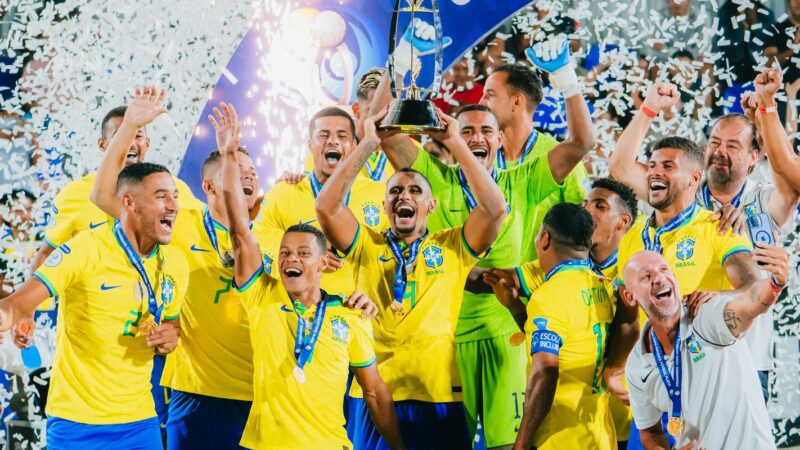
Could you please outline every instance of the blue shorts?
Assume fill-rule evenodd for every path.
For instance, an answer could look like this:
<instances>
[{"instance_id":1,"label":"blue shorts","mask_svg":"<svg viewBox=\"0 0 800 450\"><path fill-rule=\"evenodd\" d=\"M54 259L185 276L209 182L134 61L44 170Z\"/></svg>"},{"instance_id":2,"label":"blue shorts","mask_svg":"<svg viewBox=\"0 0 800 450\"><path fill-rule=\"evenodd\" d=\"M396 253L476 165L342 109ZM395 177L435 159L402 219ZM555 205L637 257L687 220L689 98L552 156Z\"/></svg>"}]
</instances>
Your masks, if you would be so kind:
<instances>
[{"instance_id":1,"label":"blue shorts","mask_svg":"<svg viewBox=\"0 0 800 450\"><path fill-rule=\"evenodd\" d=\"M173 390L169 405L169 416L166 427L167 433L167 448L171 450L196 449L240 449L239 443L253 402L218 398Z\"/></svg>"},{"instance_id":2,"label":"blue shorts","mask_svg":"<svg viewBox=\"0 0 800 450\"><path fill-rule=\"evenodd\" d=\"M127 449L134 450L162 450L163 447L158 419L154 417L140 421L123 424L96 425L79 423L51 416L47 420L46 430L48 450L72 450L76 449L87 450Z\"/></svg>"},{"instance_id":3,"label":"blue shorts","mask_svg":"<svg viewBox=\"0 0 800 450\"><path fill-rule=\"evenodd\" d=\"M166 359L167 356L155 355L153 361L153 369L151 373L151 391L155 406L156 413L163 432L163 428L167 422L168 410L168 399L169 397L167 393L168 389L160 386L163 371Z\"/></svg>"},{"instance_id":4,"label":"blue shorts","mask_svg":"<svg viewBox=\"0 0 800 450\"><path fill-rule=\"evenodd\" d=\"M411 450L434 449L471 449L471 434L467 425L463 406L461 402L443 403L434 403L409 400L394 402L401 433L406 449ZM367 405L363 399L348 397L348 412L346 430L355 450L388 449L369 416Z\"/></svg>"}]
</instances>

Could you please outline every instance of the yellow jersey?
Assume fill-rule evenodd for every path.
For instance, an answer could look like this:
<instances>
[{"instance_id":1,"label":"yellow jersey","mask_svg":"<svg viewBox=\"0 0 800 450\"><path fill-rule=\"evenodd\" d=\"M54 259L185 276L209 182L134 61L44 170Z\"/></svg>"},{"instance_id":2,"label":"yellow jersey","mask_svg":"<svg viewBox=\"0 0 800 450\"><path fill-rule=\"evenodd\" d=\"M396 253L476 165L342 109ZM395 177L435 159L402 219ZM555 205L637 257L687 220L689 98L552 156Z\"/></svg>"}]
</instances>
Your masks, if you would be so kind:
<instances>
[{"instance_id":1,"label":"yellow jersey","mask_svg":"<svg viewBox=\"0 0 800 450\"><path fill-rule=\"evenodd\" d=\"M526 341L531 353L544 352L556 355L559 359L559 377L552 406L534 434L533 445L542 450L556 449L589 448L609 449L616 448L614 427L609 410L609 394L604 390L602 374L605 348L609 328L613 318L612 297L605 279L593 271L587 261L574 260L556 266L544 278L544 283L533 292L527 307L528 319L525 326ZM528 374L529 378L532 359L528 359Z\"/></svg>"},{"instance_id":2,"label":"yellow jersey","mask_svg":"<svg viewBox=\"0 0 800 450\"><path fill-rule=\"evenodd\" d=\"M359 173L362 176L377 182L383 183L385 188L385 184L388 180L395 172L394 168L388 161L388 159L382 150L376 150L366 162ZM306 172L310 172L314 170L313 156L309 152L303 167Z\"/></svg>"},{"instance_id":3,"label":"yellow jersey","mask_svg":"<svg viewBox=\"0 0 800 450\"><path fill-rule=\"evenodd\" d=\"M134 422L156 416L150 382L154 349L146 346L144 335L137 336L138 326L152 319L148 303L148 290L118 241L111 225L82 232L55 250L33 275L45 284L51 295L59 295L61 299L57 314L56 347L46 411L47 415L86 424L118 424ZM163 305L162 320L177 320L186 293L188 270L182 253L172 246L159 246L141 261L152 286L157 304Z\"/></svg>"},{"instance_id":4,"label":"yellow jersey","mask_svg":"<svg viewBox=\"0 0 800 450\"><path fill-rule=\"evenodd\" d=\"M429 402L450 402L462 400L460 380L455 362L455 329L463 297L463 288L470 270L482 257L472 252L464 239L461 227L444 230L425 236L418 248L418 256L413 268L409 268L402 304L404 315L398 315L393 310L393 289L397 263L385 234L365 227L359 227L357 234L345 257L354 269L357 289L365 293L378 304L379 312L375 320L375 344L379 372L390 390L395 401L414 400ZM354 384L350 392L353 397L363 397L360 387ZM401 245L404 257L408 257L408 247Z\"/></svg>"},{"instance_id":5,"label":"yellow jersey","mask_svg":"<svg viewBox=\"0 0 800 450\"><path fill-rule=\"evenodd\" d=\"M284 182L276 184L266 195L258 222L265 230L279 230L283 232L293 225L304 223L319 227L315 209L315 198L312 173L295 186ZM385 194L385 185L360 176L356 180L347 199L347 204L360 223L376 229L384 229L388 227L388 220L383 210L383 202ZM322 273L322 289L334 295L348 296L352 294L354 285L352 264L346 263L340 269L332 273ZM278 241L273 248L265 250L276 255L281 241Z\"/></svg>"},{"instance_id":6,"label":"yellow jersey","mask_svg":"<svg viewBox=\"0 0 800 450\"><path fill-rule=\"evenodd\" d=\"M177 390L218 398L253 401L253 355L246 312L243 307L240 295L233 286L232 244L226 227L212 219L205 209L181 210L178 216L171 246L181 249L189 267L189 285L181 316L181 345L167 357L161 381L161 385ZM265 236L261 227L256 226L252 229L265 249L273 242L280 240L280 236ZM270 272L275 256L264 251L262 257L266 270ZM217 245L216 250L205 227L214 233Z\"/></svg>"},{"instance_id":7,"label":"yellow jersey","mask_svg":"<svg viewBox=\"0 0 800 450\"><path fill-rule=\"evenodd\" d=\"M57 248L82 230L93 229L112 223L113 219L92 203L89 197L97 175L96 173L92 173L70 182L56 195L53 209L48 220L48 226L45 232L45 241L53 248ZM181 209L196 208L201 207L200 203L193 195L189 187L181 179L173 177L179 194L178 201Z\"/></svg>"},{"instance_id":8,"label":"yellow jersey","mask_svg":"<svg viewBox=\"0 0 800 450\"><path fill-rule=\"evenodd\" d=\"M291 302L281 282L260 269L243 286L237 287L250 320L255 372L254 383L254 401L241 442L244 447L262 449L298 449L302 448L339 449L352 447L344 428L345 419L342 408L349 367L368 367L376 362L370 321L361 317L362 311L344 307L340 296L331 296L323 291L323 301L326 305L319 336L310 358L303 368L305 382L301 383L294 375L297 362L294 352L298 321L313 322L318 309L317 305L307 308L299 302ZM309 323L305 328L307 336L313 327Z\"/></svg>"}]
</instances>

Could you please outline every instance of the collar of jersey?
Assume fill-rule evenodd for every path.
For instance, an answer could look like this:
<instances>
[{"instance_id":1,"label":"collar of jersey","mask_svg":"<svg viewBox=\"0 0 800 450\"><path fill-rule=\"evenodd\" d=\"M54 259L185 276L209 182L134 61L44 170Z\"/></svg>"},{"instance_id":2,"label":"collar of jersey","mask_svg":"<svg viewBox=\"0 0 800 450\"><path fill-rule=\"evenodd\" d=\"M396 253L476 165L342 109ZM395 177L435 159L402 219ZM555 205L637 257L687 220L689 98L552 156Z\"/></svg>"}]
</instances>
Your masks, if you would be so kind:
<instances>
[{"instance_id":1,"label":"collar of jersey","mask_svg":"<svg viewBox=\"0 0 800 450\"><path fill-rule=\"evenodd\" d=\"M671 232L675 231L692 222L696 216L700 213L701 209L696 201L686 209L693 208L692 213L685 219L671 230L669 231ZM654 227L651 222L655 219L655 214L654 212L650 219L645 222L645 226L648 228L652 228L657 231L661 228L667 225L666 224L659 227ZM679 215L683 213L682 211Z\"/></svg>"},{"instance_id":2,"label":"collar of jersey","mask_svg":"<svg viewBox=\"0 0 800 450\"><path fill-rule=\"evenodd\" d=\"M320 289L322 296L321 302L327 302L329 307L342 305L342 298L337 295L329 295L324 289ZM299 314L303 315L315 308L316 305L311 307L307 307L299 301L292 300L291 303L293 307Z\"/></svg>"},{"instance_id":3,"label":"collar of jersey","mask_svg":"<svg viewBox=\"0 0 800 450\"><path fill-rule=\"evenodd\" d=\"M147 255L146 255L144 259L150 259L159 253L160 245L156 244L153 250ZM116 235L115 233L114 235L115 239L118 244L121 249L123 245L119 240ZM124 254L124 249L123 252Z\"/></svg>"}]
</instances>

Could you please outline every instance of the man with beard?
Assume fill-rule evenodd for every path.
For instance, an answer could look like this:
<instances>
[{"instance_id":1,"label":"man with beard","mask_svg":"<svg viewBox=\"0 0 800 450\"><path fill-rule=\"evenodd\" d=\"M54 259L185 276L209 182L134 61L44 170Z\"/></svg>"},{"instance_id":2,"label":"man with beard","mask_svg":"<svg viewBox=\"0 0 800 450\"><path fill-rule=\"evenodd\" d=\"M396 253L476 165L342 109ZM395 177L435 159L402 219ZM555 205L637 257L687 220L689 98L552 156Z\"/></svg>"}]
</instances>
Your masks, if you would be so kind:
<instances>
[{"instance_id":1,"label":"man with beard","mask_svg":"<svg viewBox=\"0 0 800 450\"><path fill-rule=\"evenodd\" d=\"M460 400L460 390L454 357L454 333L463 295L463 287L470 269L484 254L497 236L506 213L506 204L500 191L488 172L472 154L459 133L459 124L454 118L440 114L447 131L433 136L449 147L460 166L465 186L474 198L474 206L462 226L431 232L426 220L436 207L430 182L414 168L399 169L387 184L384 209L390 218L391 228L383 233L361 227L353 213L342 205L343 193L348 191L364 161L379 143L374 122L387 114L385 109L382 115L365 122L365 134L372 142L340 167L317 198L317 213L322 227L336 249L344 253L347 261L353 264L358 287L379 303L379 313L376 319L376 349L379 369L391 391L395 401L404 441L409 448L469 448L471 441ZM363 395L358 389L352 389L349 405L348 430L356 448L378 448L381 444L366 416Z\"/></svg>"},{"instance_id":2,"label":"man with beard","mask_svg":"<svg viewBox=\"0 0 800 450\"><path fill-rule=\"evenodd\" d=\"M694 195L698 204L708 210L717 210L726 205L731 205L741 211L743 217L765 212L772 220L772 229L785 231L793 216L800 194L788 184L784 177L776 174L774 186L766 186L749 180L748 175L753 169L759 157L759 147L755 125L744 114L729 114L718 119L713 123L705 154L705 182L701 184ZM636 152L640 148L651 123L657 114L672 107L677 102L678 94L674 85L666 83L655 83L648 92L640 112L636 114L621 136L611 157L609 167L611 175L632 187L639 197L647 199L648 191L667 191L659 179L652 186L647 167L636 161ZM749 344L759 372L766 397L769 372L773 366L771 345L773 333L772 314L768 313L759 316L744 339ZM765 142L772 152L789 141L781 127L774 127L763 131ZM675 270L683 288L689 293L696 289L716 289L686 282L682 279L681 270ZM770 160L773 167L777 167L774 161ZM735 228L743 226L741 222Z\"/></svg>"},{"instance_id":3,"label":"man with beard","mask_svg":"<svg viewBox=\"0 0 800 450\"><path fill-rule=\"evenodd\" d=\"M628 359L625 371L630 391L630 401L643 446L648 449L670 448L662 428L662 414L668 414L667 430L681 449L701 448L714 449L775 449L770 419L759 392L756 372L748 347L739 340L760 314L764 314L776 301L787 280L788 270L788 256L782 248L758 244L753 258L772 275L739 294L720 294L701 307L691 321L682 305L679 292L683 289L669 262L656 252L644 251L636 254L624 265L622 276L627 288L621 293L626 302L639 304L649 320L643 327L640 338Z\"/></svg>"}]
</instances>

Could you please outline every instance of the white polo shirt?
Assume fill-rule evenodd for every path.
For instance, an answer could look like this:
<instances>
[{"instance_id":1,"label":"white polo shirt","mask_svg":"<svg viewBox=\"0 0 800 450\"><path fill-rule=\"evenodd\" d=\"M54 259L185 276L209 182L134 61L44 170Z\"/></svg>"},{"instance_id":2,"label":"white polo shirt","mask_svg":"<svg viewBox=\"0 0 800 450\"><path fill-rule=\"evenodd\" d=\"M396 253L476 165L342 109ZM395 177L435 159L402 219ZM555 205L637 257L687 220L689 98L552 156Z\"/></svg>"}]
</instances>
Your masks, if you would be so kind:
<instances>
[{"instance_id":1,"label":"white polo shirt","mask_svg":"<svg viewBox=\"0 0 800 450\"><path fill-rule=\"evenodd\" d=\"M771 307L768 312L757 317L746 334L744 340L750 348L755 364L756 369L760 371L773 370L773 361L774 319ZM774 185L751 181L748 176L745 182L744 188L740 198L739 209L747 216L762 213L766 213L772 221L772 227L778 232L779 236L785 236L791 229L794 220L790 220L782 227L778 227L768 208L768 199L775 189ZM703 194L705 183L697 190L696 199L699 205L707 210L716 211L723 206L709 194L707 200ZM762 272L762 276L769 275Z\"/></svg>"},{"instance_id":2,"label":"white polo shirt","mask_svg":"<svg viewBox=\"0 0 800 450\"><path fill-rule=\"evenodd\" d=\"M699 447L710 449L776 449L771 430L771 424L762 395L759 380L747 345L733 337L723 319L723 308L734 297L721 295L700 307L697 317L690 323L683 309L680 322L682 373L681 401L683 418L685 422L684 432L677 438L677 448L685 445L692 439L697 439ZM641 430L660 422L663 413L671 413L671 403L652 353L646 353L645 340L649 338L651 328L649 320L643 328L640 338L628 359L625 371L629 389L631 407L636 425ZM667 366L672 370L672 354L667 357Z\"/></svg>"}]
</instances>

